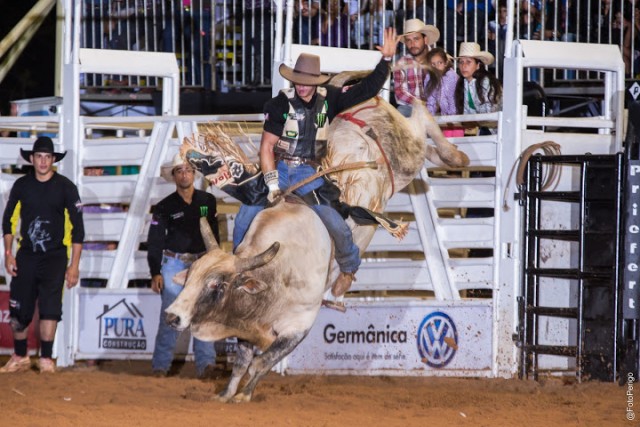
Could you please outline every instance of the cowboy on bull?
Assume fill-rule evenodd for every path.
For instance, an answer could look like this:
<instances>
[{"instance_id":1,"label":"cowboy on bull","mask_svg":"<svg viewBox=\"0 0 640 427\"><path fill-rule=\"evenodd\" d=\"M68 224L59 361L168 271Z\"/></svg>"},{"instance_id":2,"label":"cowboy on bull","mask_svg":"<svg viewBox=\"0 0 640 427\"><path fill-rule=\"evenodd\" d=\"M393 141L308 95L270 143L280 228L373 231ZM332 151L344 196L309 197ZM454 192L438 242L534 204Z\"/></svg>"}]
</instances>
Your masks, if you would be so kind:
<instances>
[{"instance_id":1,"label":"cowboy on bull","mask_svg":"<svg viewBox=\"0 0 640 427\"><path fill-rule=\"evenodd\" d=\"M260 147L260 164L269 193L268 200L274 201L288 188L315 174L327 150L327 132L330 121L341 112L377 95L382 88L389 75L391 61L396 51L396 33L394 28L386 28L384 36L384 45L376 47L382 54L382 58L371 74L345 92L342 88L321 86L331 78L320 72L320 60L318 56L304 53L299 56L293 68L281 64L279 71L282 76L293 84L293 88L283 90L275 97L267 102L264 108L265 120ZM295 193L309 203L327 228L335 244L335 257L340 269L340 274L332 286L332 295L339 298L349 289L361 262L359 249L354 243L350 229L341 214L332 207L322 203L322 188L327 181L322 178L318 178L297 189ZM236 218L233 238L234 248L240 244L253 219L264 206L243 204ZM326 306L344 311L344 303L325 301Z\"/></svg>"}]
</instances>

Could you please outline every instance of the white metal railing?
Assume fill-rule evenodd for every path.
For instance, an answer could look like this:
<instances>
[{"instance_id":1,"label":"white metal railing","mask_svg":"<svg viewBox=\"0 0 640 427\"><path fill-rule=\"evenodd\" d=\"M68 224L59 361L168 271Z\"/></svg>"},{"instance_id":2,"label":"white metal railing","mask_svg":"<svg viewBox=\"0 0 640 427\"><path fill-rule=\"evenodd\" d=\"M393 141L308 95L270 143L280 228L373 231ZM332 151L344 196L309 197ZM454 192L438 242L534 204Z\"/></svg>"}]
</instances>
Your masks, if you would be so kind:
<instances>
[{"instance_id":1,"label":"white metal railing","mask_svg":"<svg viewBox=\"0 0 640 427\"><path fill-rule=\"evenodd\" d=\"M149 0L83 0L82 48L116 49L175 53L179 64L182 85L223 90L244 86L269 86L278 46L274 46L277 16L276 1L262 0L240 3L228 0L175 1ZM439 44L455 58L460 41L475 41L496 56L495 72L501 77L506 40L507 2L480 0L451 1L430 3L419 0L349 0L341 9L334 0L327 3L293 0L293 43L362 49L373 49L380 41L380 29L394 25L401 35L405 19L418 18L439 28L441 35ZM569 2L547 2L533 0L514 4L514 39L559 41L618 45L624 54L627 76L635 76L640 70L640 64L636 59L638 29L634 24L637 11L624 1L580 0ZM156 87L159 83L155 77L89 74L83 83L88 86ZM527 79L543 83L554 80L597 79L598 74L568 69L547 73L541 68L527 69ZM404 44L399 44L398 56L404 54Z\"/></svg>"}]
</instances>

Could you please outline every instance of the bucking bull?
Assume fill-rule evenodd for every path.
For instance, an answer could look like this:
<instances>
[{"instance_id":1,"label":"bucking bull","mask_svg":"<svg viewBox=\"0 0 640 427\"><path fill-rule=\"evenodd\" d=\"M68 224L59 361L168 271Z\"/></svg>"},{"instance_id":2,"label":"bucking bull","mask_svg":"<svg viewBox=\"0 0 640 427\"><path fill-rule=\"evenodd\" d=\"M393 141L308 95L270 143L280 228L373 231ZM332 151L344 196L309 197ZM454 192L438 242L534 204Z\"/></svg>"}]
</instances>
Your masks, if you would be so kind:
<instances>
[{"instance_id":1,"label":"bucking bull","mask_svg":"<svg viewBox=\"0 0 640 427\"><path fill-rule=\"evenodd\" d=\"M338 271L332 267L332 240L319 218L307 205L281 200L273 206L260 212L255 218L244 239L233 254L220 250L206 221L200 223L208 252L175 278L186 286L176 300L166 311L168 323L180 330L190 328L192 335L202 340L215 341L234 336L238 338L237 355L228 386L215 398L222 401L250 401L258 381L302 341L314 323L323 299ZM341 199L348 204L382 212L391 196L409 183L423 166L425 158L437 165L459 167L468 165L468 157L445 139L437 124L423 105L415 105L412 116L408 119L399 114L395 108L381 98L374 98L340 114L330 125L328 154L323 163L325 168L365 161L375 162L379 167L346 170L331 176L341 190ZM244 169L250 166L238 160L238 156L228 151L221 153L220 148L201 138L186 139L180 152L212 182L228 190L244 181L262 182L262 176L250 175L245 181ZM374 234L376 226L358 226L350 220L356 243L363 254ZM216 173L208 174L200 159L217 157L222 169L215 167ZM427 145L424 138L428 135L436 146Z\"/></svg>"}]
</instances>

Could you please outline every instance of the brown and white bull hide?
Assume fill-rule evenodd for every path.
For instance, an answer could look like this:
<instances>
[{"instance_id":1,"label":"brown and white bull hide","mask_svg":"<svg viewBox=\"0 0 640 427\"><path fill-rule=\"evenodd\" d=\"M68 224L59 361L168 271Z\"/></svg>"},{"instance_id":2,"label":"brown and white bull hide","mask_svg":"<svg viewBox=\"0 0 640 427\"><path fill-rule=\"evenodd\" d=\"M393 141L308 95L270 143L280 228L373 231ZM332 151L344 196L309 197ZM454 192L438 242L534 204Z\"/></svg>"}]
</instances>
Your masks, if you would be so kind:
<instances>
[{"instance_id":1,"label":"brown and white bull hide","mask_svg":"<svg viewBox=\"0 0 640 427\"><path fill-rule=\"evenodd\" d=\"M189 328L194 337L207 341L215 341L230 337L238 337L238 350L229 385L216 397L222 401L249 401L258 382L278 362L293 350L307 334L317 316L327 285L332 246L328 232L317 215L307 205L282 203L261 212L255 218L243 241L234 254L223 251L218 247L206 221L200 221L208 251L205 255L192 264L186 275L185 287L171 306L166 309L167 321L178 330ZM241 379L247 377L242 389L237 393ZM263 352L254 357L254 345Z\"/></svg>"},{"instance_id":2,"label":"brown and white bull hide","mask_svg":"<svg viewBox=\"0 0 640 427\"><path fill-rule=\"evenodd\" d=\"M328 153L322 164L327 167L362 161L376 161L380 167L376 169L365 168L349 170L331 175L341 189L343 201L352 206L361 206L377 212L383 212L391 196L408 185L419 172L427 159L436 166L465 167L469 162L468 157L444 137L437 123L422 103L415 103L411 118L404 117L389 103L379 98L375 98L356 106L337 116L330 125L328 137L329 142ZM375 234L375 226L360 226L350 223L353 233L354 241L363 254ZM434 142L436 146L426 144L427 135Z\"/></svg>"}]
</instances>

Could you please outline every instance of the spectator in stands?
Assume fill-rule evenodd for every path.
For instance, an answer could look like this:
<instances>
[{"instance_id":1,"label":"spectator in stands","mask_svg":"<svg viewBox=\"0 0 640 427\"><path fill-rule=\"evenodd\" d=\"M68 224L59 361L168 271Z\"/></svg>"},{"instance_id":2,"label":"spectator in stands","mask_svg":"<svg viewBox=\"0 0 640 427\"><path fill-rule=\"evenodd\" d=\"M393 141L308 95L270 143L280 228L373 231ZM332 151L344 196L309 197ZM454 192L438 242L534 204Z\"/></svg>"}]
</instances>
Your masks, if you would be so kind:
<instances>
[{"instance_id":1,"label":"spectator in stands","mask_svg":"<svg viewBox=\"0 0 640 427\"><path fill-rule=\"evenodd\" d=\"M508 14L505 0L501 0L498 6L495 19L490 21L488 27L488 51L493 54L496 60L498 71L498 76L503 76L503 69L505 48L507 27L507 22Z\"/></svg>"},{"instance_id":2,"label":"spectator in stands","mask_svg":"<svg viewBox=\"0 0 640 427\"><path fill-rule=\"evenodd\" d=\"M256 86L262 84L267 85L271 84L272 53L272 22L273 18L272 5L272 0L245 0L244 17L245 27L243 30L243 55L245 78L249 85Z\"/></svg>"},{"instance_id":3,"label":"spectator in stands","mask_svg":"<svg viewBox=\"0 0 640 427\"><path fill-rule=\"evenodd\" d=\"M202 86L209 91L212 87L211 49L212 25L211 7L209 2L198 0L183 0L183 33L186 53L188 53L186 84L194 86Z\"/></svg>"},{"instance_id":4,"label":"spectator in stands","mask_svg":"<svg viewBox=\"0 0 640 427\"><path fill-rule=\"evenodd\" d=\"M411 114L413 101L424 101L424 88L425 72L428 68L427 63L427 54L429 50L429 45L433 45L439 40L440 34L439 30L434 26L430 25L426 25L419 19L411 19L404 22L404 34L401 35L400 40L404 42L408 53L398 60L393 72L394 92L398 110L402 114L408 118Z\"/></svg>"},{"instance_id":5,"label":"spectator in stands","mask_svg":"<svg viewBox=\"0 0 640 427\"><path fill-rule=\"evenodd\" d=\"M442 48L437 47L430 50L427 56L427 60L433 69L435 73L427 73L425 80L425 86L424 90L425 94L427 108L431 114L435 116L444 115L455 115L457 112L455 101L455 91L459 77L455 70L452 57ZM464 129L443 129L443 134L448 137L453 137L464 136Z\"/></svg>"},{"instance_id":6,"label":"spectator in stands","mask_svg":"<svg viewBox=\"0 0 640 427\"><path fill-rule=\"evenodd\" d=\"M446 25L446 41L445 50L455 53L457 50L457 43L463 40L468 41L474 41L481 45L485 45L485 26L486 22L485 15L491 16L493 12L492 2L487 3L487 0L447 0Z\"/></svg>"},{"instance_id":7,"label":"spectator in stands","mask_svg":"<svg viewBox=\"0 0 640 427\"><path fill-rule=\"evenodd\" d=\"M626 73L629 78L638 78L640 71L640 8L631 5L627 2L624 2L625 8L621 16L624 38L623 39L623 56L625 63Z\"/></svg>"},{"instance_id":8,"label":"spectator in stands","mask_svg":"<svg viewBox=\"0 0 640 427\"><path fill-rule=\"evenodd\" d=\"M383 44L384 29L390 26L394 26L394 4L396 8L399 4L399 0L363 0L361 3L362 8L360 18L354 22L354 43L356 47L372 50L374 46Z\"/></svg>"},{"instance_id":9,"label":"spectator in stands","mask_svg":"<svg viewBox=\"0 0 640 427\"><path fill-rule=\"evenodd\" d=\"M68 288L75 287L79 279L79 265L84 233L82 206L77 187L67 178L54 171L53 164L63 159L66 153L55 152L53 142L49 137L43 136L36 140L31 151L21 150L21 156L33 165L33 171L15 181L9 195L2 222L5 257L5 270L11 277L9 318L14 340L14 353L4 367L0 368L0 373L24 371L31 369L31 362L27 352L28 327L32 321L37 301L39 311L40 355L38 366L41 373L55 373L55 363L52 358L55 333L62 314L62 294L65 280ZM20 227L19 249L13 257L13 243L16 224L19 215ZM65 247L65 242L71 242L71 248ZM69 262L68 253L70 248L71 258Z\"/></svg>"},{"instance_id":10,"label":"spectator in stands","mask_svg":"<svg viewBox=\"0 0 640 427\"><path fill-rule=\"evenodd\" d=\"M403 17L405 20L412 19L420 19L427 24L431 24L435 25L435 16L434 11L432 6L428 4L426 6L424 0L406 0L402 2L404 4Z\"/></svg>"},{"instance_id":11,"label":"spectator in stands","mask_svg":"<svg viewBox=\"0 0 640 427\"><path fill-rule=\"evenodd\" d=\"M321 22L320 45L325 46L348 48L349 44L349 16L346 11L346 7L342 7L341 0L328 0L328 7L321 10Z\"/></svg>"},{"instance_id":12,"label":"spectator in stands","mask_svg":"<svg viewBox=\"0 0 640 427\"><path fill-rule=\"evenodd\" d=\"M165 310L177 297L183 288L172 279L178 273L186 269L205 252L205 245L199 229L199 218L206 217L218 242L219 238L215 197L209 193L194 188L195 171L192 166L182 160L178 153L171 162L162 166L161 174L164 179L175 184L176 190L157 204L154 208L148 235L148 262L152 278L151 283L152 290L161 295L161 307L159 323L152 360L153 373L157 376L167 376L169 373L179 332L173 329L165 322L164 315ZM213 342L204 342L194 338L194 350L197 377L202 378L208 376L215 367L215 351Z\"/></svg>"},{"instance_id":13,"label":"spectator in stands","mask_svg":"<svg viewBox=\"0 0 640 427\"><path fill-rule=\"evenodd\" d=\"M319 13L320 5L319 0L306 0L294 0L295 4L294 13L295 13L294 26L294 40L300 44L315 45L319 44L320 24Z\"/></svg>"},{"instance_id":14,"label":"spectator in stands","mask_svg":"<svg viewBox=\"0 0 640 427\"><path fill-rule=\"evenodd\" d=\"M591 3L592 9L589 18L591 33L588 41L592 43L611 44L616 44L621 45L620 41L623 40L619 31L613 31L613 25L615 21L615 11L611 1L612 0L601 0L601 1Z\"/></svg>"},{"instance_id":15,"label":"spectator in stands","mask_svg":"<svg viewBox=\"0 0 640 427\"><path fill-rule=\"evenodd\" d=\"M489 113L499 111L502 105L502 86L495 76L487 71L486 67L493 63L494 58L491 53L480 50L480 45L473 42L463 42L460 47L458 62L460 73L462 77L457 84L455 94L456 108L459 113L468 114ZM488 130L480 127L480 134L489 134Z\"/></svg>"}]
</instances>

